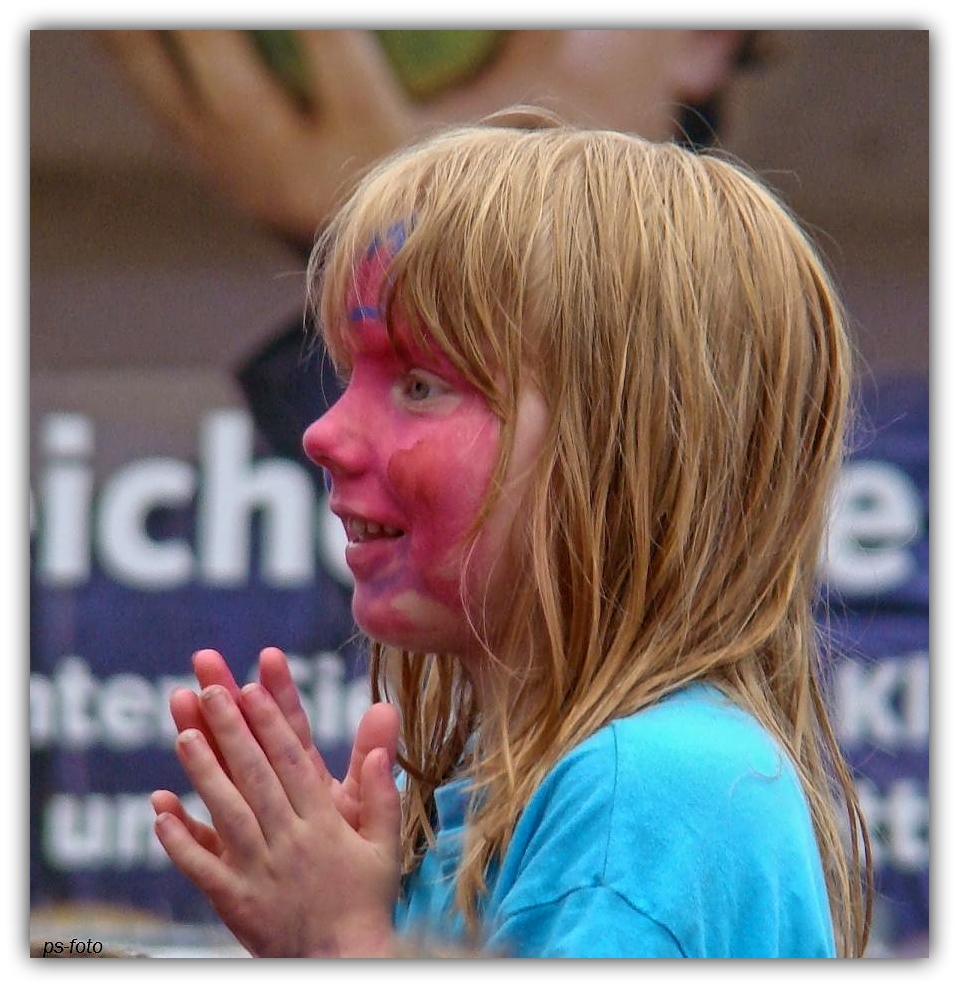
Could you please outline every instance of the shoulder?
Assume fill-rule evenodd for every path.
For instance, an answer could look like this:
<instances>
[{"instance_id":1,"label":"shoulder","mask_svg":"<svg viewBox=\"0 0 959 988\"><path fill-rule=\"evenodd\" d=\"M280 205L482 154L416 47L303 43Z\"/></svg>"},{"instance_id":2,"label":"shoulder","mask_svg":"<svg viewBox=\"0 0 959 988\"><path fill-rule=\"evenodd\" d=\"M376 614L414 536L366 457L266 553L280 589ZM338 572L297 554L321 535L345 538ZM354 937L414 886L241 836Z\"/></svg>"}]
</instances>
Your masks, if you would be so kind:
<instances>
[{"instance_id":1,"label":"shoulder","mask_svg":"<svg viewBox=\"0 0 959 988\"><path fill-rule=\"evenodd\" d=\"M616 720L579 745L556 765L543 783L543 795L556 788L600 788L603 800L609 804L611 812L624 795L632 805L635 797L643 797L647 812L656 812L656 801L687 801L695 797L718 798L745 780L800 790L794 768L782 749L756 719L713 687L696 683L633 715Z\"/></svg>"},{"instance_id":2,"label":"shoulder","mask_svg":"<svg viewBox=\"0 0 959 988\"><path fill-rule=\"evenodd\" d=\"M694 684L633 715L612 722L572 750L549 771L520 818L514 837L522 844L572 847L579 843L592 859L591 868L609 875L611 857L627 849L632 860L645 849L666 843L685 850L700 844L707 831L722 828L722 840L751 840L751 831L767 829L764 813L775 811L787 828L793 816L800 827L809 825L805 799L792 764L768 732L749 714L710 686Z\"/></svg>"},{"instance_id":3,"label":"shoulder","mask_svg":"<svg viewBox=\"0 0 959 988\"><path fill-rule=\"evenodd\" d=\"M778 855L782 845L800 840L805 848L813 837L807 802L794 765L780 745L755 718L711 686L694 684L635 714L612 722L560 762L547 786L576 791L599 786L609 833L609 853L612 858L641 834L658 855L668 843L669 857L676 861L695 846L698 858L713 852L719 859L740 858L742 846L754 848L756 854Z\"/></svg>"},{"instance_id":4,"label":"shoulder","mask_svg":"<svg viewBox=\"0 0 959 988\"><path fill-rule=\"evenodd\" d=\"M783 934L768 929L768 918L780 908L771 897L787 893L823 927L824 893L816 843L805 798L791 762L768 732L751 716L711 687L695 684L638 713L611 723L573 750L551 769L520 818L504 862L504 877L512 886L504 906L537 909L578 896L614 898L640 928L664 930L679 952L694 956L771 956L785 948ZM804 928L799 951L811 950ZM754 940L742 940L744 930L754 930Z\"/></svg>"},{"instance_id":5,"label":"shoulder","mask_svg":"<svg viewBox=\"0 0 959 988\"><path fill-rule=\"evenodd\" d=\"M763 791L774 788L780 797L783 791L801 789L794 767L783 749L773 737L754 717L713 687L698 684L682 690L640 713L614 722L592 739L598 747L607 749L606 757L615 765L618 781L631 790L667 798L669 793L699 791L713 798L718 798L745 782L757 783Z\"/></svg>"}]
</instances>

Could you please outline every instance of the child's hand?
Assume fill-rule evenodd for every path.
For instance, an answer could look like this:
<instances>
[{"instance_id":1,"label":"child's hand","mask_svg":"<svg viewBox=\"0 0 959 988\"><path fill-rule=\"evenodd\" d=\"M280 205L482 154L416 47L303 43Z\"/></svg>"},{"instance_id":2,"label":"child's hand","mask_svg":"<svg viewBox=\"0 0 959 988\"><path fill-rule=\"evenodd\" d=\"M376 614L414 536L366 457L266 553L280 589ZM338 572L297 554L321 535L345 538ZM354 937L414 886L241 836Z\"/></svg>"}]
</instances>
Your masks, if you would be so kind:
<instances>
[{"instance_id":1,"label":"child's hand","mask_svg":"<svg viewBox=\"0 0 959 988\"><path fill-rule=\"evenodd\" d=\"M303 708L284 653L278 649L271 647L262 650L259 657L259 681L271 694L313 762L315 771L323 778L331 778L322 757L314 745L310 723ZM223 686L235 700L239 699L240 689L223 657L214 649L202 649L192 656L193 669L201 689L215 685ZM215 742L207 729L201 709L198 694L186 688L175 689L170 698L170 710L178 731L182 732L191 728L199 729L205 734L207 742L216 750Z\"/></svg>"},{"instance_id":2,"label":"child's hand","mask_svg":"<svg viewBox=\"0 0 959 988\"><path fill-rule=\"evenodd\" d=\"M366 711L358 725L348 771L342 782L333 778L314 742L310 723L300 701L300 697L284 653L278 648L270 647L262 650L259 657L259 681L271 695L310 758L315 773L330 785L334 800L341 813L355 828L357 824L357 805L360 775L365 758L374 748L386 749L391 764L395 763L399 730L399 717L395 708L386 703L375 704ZM223 657L213 649L203 649L193 655L193 668L201 689L215 685L223 686L235 700L239 699L240 689ZM171 693L170 708L179 733L194 728L203 732L209 745L216 752L217 746L205 723L198 694L183 687ZM173 802L165 799L164 808L175 810Z\"/></svg>"},{"instance_id":3,"label":"child's hand","mask_svg":"<svg viewBox=\"0 0 959 988\"><path fill-rule=\"evenodd\" d=\"M259 659L259 681L268 689L313 762L316 772L323 778L331 778L324 762L314 743L310 724L302 705L285 656L279 649L270 647L261 651ZM223 686L235 700L239 700L240 688L222 655L213 649L202 649L192 655L192 665L200 688L216 685ZM216 752L216 744L205 724L198 693L186 688L173 690L169 700L171 714L179 732L194 728L202 731L211 747Z\"/></svg>"},{"instance_id":4,"label":"child's hand","mask_svg":"<svg viewBox=\"0 0 959 988\"><path fill-rule=\"evenodd\" d=\"M392 946L392 911L400 886L400 806L387 749L375 748L362 757L358 774L351 782L356 828L339 812L328 780L319 777L307 751L273 697L261 684L249 684L236 700L222 684L204 688L199 703L207 729L219 752L219 759L201 731L190 727L177 738L177 755L211 815L213 827L199 829L175 809L172 793L155 794L157 836L173 861L207 896L228 927L251 953L258 956L386 956Z\"/></svg>"}]
</instances>

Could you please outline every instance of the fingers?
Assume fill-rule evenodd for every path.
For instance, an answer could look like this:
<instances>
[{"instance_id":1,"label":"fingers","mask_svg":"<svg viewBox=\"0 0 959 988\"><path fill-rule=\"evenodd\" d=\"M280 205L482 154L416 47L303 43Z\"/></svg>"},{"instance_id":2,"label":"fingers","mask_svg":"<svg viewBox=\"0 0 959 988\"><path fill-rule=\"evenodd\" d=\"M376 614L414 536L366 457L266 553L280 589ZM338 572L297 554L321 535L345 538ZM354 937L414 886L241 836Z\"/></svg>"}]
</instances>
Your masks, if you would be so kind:
<instances>
[{"instance_id":1,"label":"fingers","mask_svg":"<svg viewBox=\"0 0 959 988\"><path fill-rule=\"evenodd\" d=\"M385 55L371 30L335 30L297 31L297 39L302 46L309 63L309 74L323 113L338 125L353 126L379 126L380 120L387 131L395 131L399 122L412 116L411 105L391 69Z\"/></svg>"},{"instance_id":2,"label":"fingers","mask_svg":"<svg viewBox=\"0 0 959 988\"><path fill-rule=\"evenodd\" d=\"M354 752L362 758L376 747L385 749L391 766L395 761L399 742L400 724L400 716L396 707L386 702L378 702L369 707L362 717L357 729Z\"/></svg>"},{"instance_id":3,"label":"fingers","mask_svg":"<svg viewBox=\"0 0 959 988\"><path fill-rule=\"evenodd\" d=\"M314 742L311 723L302 705L298 688L293 680L285 654L279 648L269 647L260 652L259 676L261 684L269 692L310 758L317 776L328 783L332 782L332 777Z\"/></svg>"},{"instance_id":4,"label":"fingers","mask_svg":"<svg viewBox=\"0 0 959 988\"><path fill-rule=\"evenodd\" d=\"M220 683L204 688L199 697L200 710L220 757L200 730L188 729L177 736L177 755L197 792L209 810L215 830L225 848L240 857L249 857L289 831L297 816L304 819L335 813L327 781L315 774L310 758L268 691L260 683L251 683L240 692L240 707ZM161 813L174 816L202 847L212 848L208 832L190 826L186 815L171 794L158 796Z\"/></svg>"},{"instance_id":5,"label":"fingers","mask_svg":"<svg viewBox=\"0 0 959 988\"><path fill-rule=\"evenodd\" d=\"M294 811L303 819L318 812L325 812L332 804L330 793L330 777L324 766L322 775L315 771L315 763L307 752L274 699L262 684L252 683L242 688L240 701L242 712L267 758ZM321 764L323 760L315 753Z\"/></svg>"},{"instance_id":6,"label":"fingers","mask_svg":"<svg viewBox=\"0 0 959 988\"><path fill-rule=\"evenodd\" d=\"M234 884L233 878L228 868L223 865L219 856L196 840L185 822L173 812L163 811L157 816L154 826L157 837L172 862L214 902L228 895Z\"/></svg>"},{"instance_id":7,"label":"fingers","mask_svg":"<svg viewBox=\"0 0 959 988\"><path fill-rule=\"evenodd\" d=\"M179 733L193 728L203 732L222 764L222 756L214 739L208 729L201 710L198 695L185 687L173 691L170 696L169 704L172 717ZM201 649L192 656L193 669L201 688L213 685L222 685L234 699L239 696L239 688L227 664L220 653L212 649Z\"/></svg>"},{"instance_id":8,"label":"fingers","mask_svg":"<svg viewBox=\"0 0 959 988\"><path fill-rule=\"evenodd\" d=\"M184 687L175 689L169 696L169 707L175 724L179 732L193 728L204 730L202 718L199 707L198 695L191 690Z\"/></svg>"},{"instance_id":9,"label":"fingers","mask_svg":"<svg viewBox=\"0 0 959 988\"><path fill-rule=\"evenodd\" d=\"M170 33L174 36L176 48L189 76L195 98L210 115L223 120L255 116L268 118L276 114L293 114L293 104L258 54L247 32L238 30L184 30Z\"/></svg>"},{"instance_id":10,"label":"fingers","mask_svg":"<svg viewBox=\"0 0 959 988\"><path fill-rule=\"evenodd\" d=\"M259 678L261 683L272 696L287 721L306 749L313 747L312 727L301 702L299 691L292 677L286 657L279 648L269 647L261 651L259 659Z\"/></svg>"},{"instance_id":11,"label":"fingers","mask_svg":"<svg viewBox=\"0 0 959 988\"><path fill-rule=\"evenodd\" d=\"M203 648L193 654L193 670L201 689L206 686L223 686L232 697L240 696L240 689L222 655L211 648ZM185 731L193 727L205 731L199 699L194 691L184 688L173 690L170 696L170 711L178 731Z\"/></svg>"},{"instance_id":12,"label":"fingers","mask_svg":"<svg viewBox=\"0 0 959 988\"><path fill-rule=\"evenodd\" d=\"M213 649L203 649L195 652L192 658L193 669L201 689L213 685L221 685L234 698L239 697L239 687L223 657ZM179 731L195 728L206 731L197 694L187 688L178 688L171 693L169 702L172 716Z\"/></svg>"},{"instance_id":13,"label":"fingers","mask_svg":"<svg viewBox=\"0 0 959 988\"><path fill-rule=\"evenodd\" d=\"M330 805L329 776L318 774L311 758L272 697L260 683L250 683L241 691L238 705L221 684L206 687L200 694L199 705L210 734L221 754L227 775L259 821L262 831L268 839L288 822L291 810L302 818ZM213 813L213 808L201 793Z\"/></svg>"},{"instance_id":14,"label":"fingers","mask_svg":"<svg viewBox=\"0 0 959 988\"><path fill-rule=\"evenodd\" d=\"M170 32L139 30L111 30L93 32L96 38L133 84L143 98L166 120L178 120L188 104L188 94L182 74L168 44L164 40L164 36Z\"/></svg>"},{"instance_id":15,"label":"fingers","mask_svg":"<svg viewBox=\"0 0 959 988\"><path fill-rule=\"evenodd\" d=\"M399 714L396 708L388 703L382 702L373 705L366 710L357 728L348 771L343 783L344 787L351 795L356 796L359 792L362 767L369 753L378 748L384 749L391 766L395 763L398 745L400 722Z\"/></svg>"},{"instance_id":16,"label":"fingers","mask_svg":"<svg viewBox=\"0 0 959 988\"><path fill-rule=\"evenodd\" d=\"M400 853L400 827L401 821L400 798L392 773L392 762L386 749L379 748L369 753L363 764L361 775L361 791L358 834L378 847L382 855L391 863L399 861Z\"/></svg>"},{"instance_id":17,"label":"fingers","mask_svg":"<svg viewBox=\"0 0 959 988\"><path fill-rule=\"evenodd\" d=\"M364 764L372 751L382 748L390 766L395 764L398 742L400 718L397 709L388 703L377 703L368 708L358 725L347 773L342 782L333 786L334 799L338 810L354 829L358 829L360 824L361 777Z\"/></svg>"},{"instance_id":18,"label":"fingers","mask_svg":"<svg viewBox=\"0 0 959 988\"><path fill-rule=\"evenodd\" d=\"M304 817L329 804L331 796L341 814L354 829L358 826L360 776L363 764L371 750L382 747L390 764L395 761L399 730L399 715L393 706L383 703L371 706L360 722L346 779L342 784L333 779L314 742L311 725L285 655L279 648L267 647L260 652L259 682L240 689L222 654L212 649L201 649L192 656L193 668L202 690L199 695L185 688L172 692L169 705L179 732L199 731L226 774L260 821L265 832L279 826L284 812L289 809ZM322 785L322 792L314 788L314 782Z\"/></svg>"},{"instance_id":19,"label":"fingers","mask_svg":"<svg viewBox=\"0 0 959 988\"><path fill-rule=\"evenodd\" d=\"M194 672L201 687L206 687L212 685L220 685L227 689L228 693L235 698L239 695L239 687L228 665L220 653L213 649L202 649L193 654L192 661Z\"/></svg>"},{"instance_id":20,"label":"fingers","mask_svg":"<svg viewBox=\"0 0 959 988\"><path fill-rule=\"evenodd\" d=\"M184 825L195 841L208 851L218 856L222 853L223 847L219 837L213 828L191 816L186 810L178 796L168 790L158 790L151 795L151 803L157 816L166 813L172 814Z\"/></svg>"},{"instance_id":21,"label":"fingers","mask_svg":"<svg viewBox=\"0 0 959 988\"><path fill-rule=\"evenodd\" d=\"M200 704L204 719L220 752L226 771L219 767L220 780L212 773L202 781L208 786L214 786L213 796L227 812L234 812L234 790L259 822L259 829L267 840L287 826L293 814L303 815L317 800L316 786L327 786L315 776L307 754L264 689L256 683L245 689L254 689L266 699L269 708L268 731L262 738L260 725L250 720L250 707L244 702L242 711L221 685L206 687L200 695ZM200 782L190 775L213 816L215 808L199 786ZM214 824L225 843L229 843L215 816ZM207 772L204 764L197 755L197 771Z\"/></svg>"},{"instance_id":22,"label":"fingers","mask_svg":"<svg viewBox=\"0 0 959 988\"><path fill-rule=\"evenodd\" d=\"M304 709L285 654L279 648L267 647L260 653L259 680L272 696L309 758L314 775L330 784L333 780L314 742L310 721ZM178 731L197 729L201 731L225 768L229 768L216 739L209 729L197 694L186 688L174 690L170 697L170 709ZM202 649L193 654L192 660L193 668L201 689L219 685L238 703L240 696L240 689L228 665L220 653L213 649Z\"/></svg>"},{"instance_id":23,"label":"fingers","mask_svg":"<svg viewBox=\"0 0 959 988\"><path fill-rule=\"evenodd\" d=\"M264 845L265 838L255 813L247 801L224 771L202 733L196 730L187 730L178 736L176 744L177 756L201 799L210 811L213 825L224 847L240 857L254 857ZM158 828L161 820L175 819L180 826L172 829L175 834L181 829L196 844L188 827L174 813L164 812L157 819ZM159 829L156 833L163 839ZM223 693L225 701L230 702Z\"/></svg>"}]
</instances>

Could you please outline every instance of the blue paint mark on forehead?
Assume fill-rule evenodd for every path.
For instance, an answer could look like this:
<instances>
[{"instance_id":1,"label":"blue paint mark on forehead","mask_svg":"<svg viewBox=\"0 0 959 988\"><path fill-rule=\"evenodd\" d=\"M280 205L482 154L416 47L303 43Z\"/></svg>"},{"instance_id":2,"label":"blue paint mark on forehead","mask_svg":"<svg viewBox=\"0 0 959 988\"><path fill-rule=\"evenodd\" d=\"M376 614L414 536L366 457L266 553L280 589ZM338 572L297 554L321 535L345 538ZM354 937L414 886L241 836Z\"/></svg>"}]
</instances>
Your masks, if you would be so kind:
<instances>
[{"instance_id":1,"label":"blue paint mark on forehead","mask_svg":"<svg viewBox=\"0 0 959 988\"><path fill-rule=\"evenodd\" d=\"M365 255L367 260L372 259L385 246L387 250L387 257L391 257L396 254L403 245L407 237L407 221L400 220L388 228L385 235L385 242L379 235L375 235Z\"/></svg>"},{"instance_id":2,"label":"blue paint mark on forehead","mask_svg":"<svg viewBox=\"0 0 959 988\"><path fill-rule=\"evenodd\" d=\"M400 220L389 227L384 236L375 235L372 240L364 255L364 262L371 262L378 257L382 260L384 272L389 259L394 256L404 244L408 234L408 227L406 221ZM384 320L385 314L380 306L368 304L361 304L348 308L347 320L352 323L362 322L366 320Z\"/></svg>"},{"instance_id":3,"label":"blue paint mark on forehead","mask_svg":"<svg viewBox=\"0 0 959 988\"><path fill-rule=\"evenodd\" d=\"M347 315L348 322L355 323L362 322L366 320L379 320L383 315L381 307L369 305L359 305L349 309Z\"/></svg>"}]
</instances>

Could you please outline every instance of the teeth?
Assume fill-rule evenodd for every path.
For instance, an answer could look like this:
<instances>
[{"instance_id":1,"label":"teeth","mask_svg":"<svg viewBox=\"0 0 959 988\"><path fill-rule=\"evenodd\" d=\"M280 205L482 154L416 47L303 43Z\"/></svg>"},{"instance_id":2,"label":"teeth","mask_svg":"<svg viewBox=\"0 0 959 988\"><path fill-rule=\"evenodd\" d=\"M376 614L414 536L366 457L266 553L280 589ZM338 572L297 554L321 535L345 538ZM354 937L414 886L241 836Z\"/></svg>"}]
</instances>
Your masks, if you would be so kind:
<instances>
[{"instance_id":1,"label":"teeth","mask_svg":"<svg viewBox=\"0 0 959 988\"><path fill-rule=\"evenodd\" d=\"M347 521L346 526L348 537L351 542L360 542L380 538L394 538L402 535L402 531L394 527L380 524L376 522L356 518L352 518Z\"/></svg>"}]
</instances>

